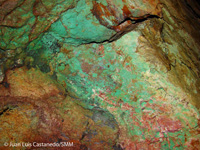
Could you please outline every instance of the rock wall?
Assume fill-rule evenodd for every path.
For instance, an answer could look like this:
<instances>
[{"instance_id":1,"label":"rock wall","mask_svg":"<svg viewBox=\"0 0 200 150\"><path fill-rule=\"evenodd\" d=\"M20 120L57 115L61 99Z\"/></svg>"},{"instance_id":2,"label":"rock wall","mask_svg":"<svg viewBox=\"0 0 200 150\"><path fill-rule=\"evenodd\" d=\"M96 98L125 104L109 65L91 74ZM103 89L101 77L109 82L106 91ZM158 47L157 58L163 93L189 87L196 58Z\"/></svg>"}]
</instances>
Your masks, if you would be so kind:
<instances>
[{"instance_id":1,"label":"rock wall","mask_svg":"<svg viewBox=\"0 0 200 150\"><path fill-rule=\"evenodd\" d=\"M96 0L59 0L55 1L45 0L0 0L0 149L15 149L10 143L52 143L73 142L73 146L65 147L53 147L43 146L49 149L116 149L136 150L147 149L197 149L200 145L199 122L200 96L200 19L199 2L194 0L170 0L166 1L160 0L104 0L100 1ZM32 145L26 146L15 146L20 149L36 148ZM5 141L8 145L4 145Z\"/></svg>"}]
</instances>

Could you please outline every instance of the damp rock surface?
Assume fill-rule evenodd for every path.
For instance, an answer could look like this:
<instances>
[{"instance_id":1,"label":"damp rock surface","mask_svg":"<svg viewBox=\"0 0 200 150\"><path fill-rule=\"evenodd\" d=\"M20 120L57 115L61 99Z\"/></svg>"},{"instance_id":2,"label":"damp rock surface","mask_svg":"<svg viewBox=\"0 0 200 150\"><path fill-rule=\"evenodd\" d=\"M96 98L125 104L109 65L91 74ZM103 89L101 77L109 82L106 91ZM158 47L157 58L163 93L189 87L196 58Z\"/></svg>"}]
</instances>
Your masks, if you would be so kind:
<instances>
[{"instance_id":1,"label":"damp rock surface","mask_svg":"<svg viewBox=\"0 0 200 150\"><path fill-rule=\"evenodd\" d=\"M31 143L35 142L42 143L61 143L70 142L74 144L66 148L69 149L90 149L94 150L109 149L120 150L155 149L186 149L191 150L200 148L200 118L199 114L200 104L199 100L200 94L200 42L199 2L194 0L170 0L166 1L162 0L101 0L52 0L0 0L0 149L15 149L11 147L5 147L3 143ZM52 149L52 147L45 146L40 148ZM57 147L57 149L66 149L65 147ZM21 145L20 149L28 149Z\"/></svg>"}]
</instances>

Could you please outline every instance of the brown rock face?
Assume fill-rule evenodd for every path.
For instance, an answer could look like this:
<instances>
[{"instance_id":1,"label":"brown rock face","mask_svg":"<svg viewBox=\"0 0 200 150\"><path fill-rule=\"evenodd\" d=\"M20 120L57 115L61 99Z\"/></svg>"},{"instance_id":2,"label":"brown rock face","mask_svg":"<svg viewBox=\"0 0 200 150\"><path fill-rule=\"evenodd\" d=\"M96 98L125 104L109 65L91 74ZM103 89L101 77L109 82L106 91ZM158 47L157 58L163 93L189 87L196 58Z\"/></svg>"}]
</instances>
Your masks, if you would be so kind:
<instances>
[{"instance_id":1,"label":"brown rock face","mask_svg":"<svg viewBox=\"0 0 200 150\"><path fill-rule=\"evenodd\" d=\"M17 142L32 143L27 147L33 147L34 142L40 143L57 142L70 142L74 144L71 149L80 149L84 147L101 149L102 147L106 149L115 145L118 131L118 126L114 120L104 120L95 119L95 116L104 117L102 114L106 114L103 110L99 116L97 111L87 110L78 105L69 97L65 98L62 88L58 86L47 76L41 72L34 69L28 70L24 68L20 68L13 71L7 71L7 87L1 85L0 98L1 109L0 122L1 129L0 142L7 141L8 143ZM1 145L2 149L6 147ZM62 148L60 146L56 149Z\"/></svg>"},{"instance_id":2,"label":"brown rock face","mask_svg":"<svg viewBox=\"0 0 200 150\"><path fill-rule=\"evenodd\" d=\"M159 5L159 0L154 1L148 0L150 1L142 1L142 2L138 0L130 1L122 0L124 1L111 0L107 0L107 6L106 6L100 2L94 1L93 2L93 9L92 11L94 15L95 15L102 25L115 30L118 32L130 25L132 24L130 20L135 21L144 19L151 15L156 15L160 16L161 14L161 10Z\"/></svg>"}]
</instances>

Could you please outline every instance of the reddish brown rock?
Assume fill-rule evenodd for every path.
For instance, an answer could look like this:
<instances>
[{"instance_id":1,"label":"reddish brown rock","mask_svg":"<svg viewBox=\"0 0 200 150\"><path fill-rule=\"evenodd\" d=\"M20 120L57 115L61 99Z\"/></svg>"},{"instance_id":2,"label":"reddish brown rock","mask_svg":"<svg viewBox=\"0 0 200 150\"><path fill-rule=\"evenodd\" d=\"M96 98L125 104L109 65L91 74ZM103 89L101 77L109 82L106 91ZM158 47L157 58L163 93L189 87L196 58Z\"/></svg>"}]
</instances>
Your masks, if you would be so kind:
<instances>
[{"instance_id":1,"label":"reddish brown rock","mask_svg":"<svg viewBox=\"0 0 200 150\"><path fill-rule=\"evenodd\" d=\"M93 117L96 112L89 110L87 110L75 103L75 100L69 97L65 98L62 88L60 87L46 75L39 71L34 69L28 70L25 68L21 68L13 70L14 71L9 70L6 75L7 76L6 81L8 86L1 85L0 100L0 127L0 147L4 149L3 142L24 143L33 143L35 142L40 143L69 142L73 142L73 146L68 149L75 149L90 148L101 149L102 147L109 149L116 144L116 140L118 135L118 128L116 124L112 127L109 126L100 121L96 122Z\"/></svg>"},{"instance_id":2,"label":"reddish brown rock","mask_svg":"<svg viewBox=\"0 0 200 150\"><path fill-rule=\"evenodd\" d=\"M151 15L155 15L160 16L161 14L160 4L159 0L153 1L150 0L146 1L147 0L140 2L142 1L136 0L138 1L128 1L124 0L120 1L110 0L106 0L106 2L99 2L93 1L93 9L92 11L94 15L95 15L102 25L115 30L118 32L123 30L132 24L131 20L133 21L142 20L146 18ZM106 3L106 5L103 4Z\"/></svg>"}]
</instances>

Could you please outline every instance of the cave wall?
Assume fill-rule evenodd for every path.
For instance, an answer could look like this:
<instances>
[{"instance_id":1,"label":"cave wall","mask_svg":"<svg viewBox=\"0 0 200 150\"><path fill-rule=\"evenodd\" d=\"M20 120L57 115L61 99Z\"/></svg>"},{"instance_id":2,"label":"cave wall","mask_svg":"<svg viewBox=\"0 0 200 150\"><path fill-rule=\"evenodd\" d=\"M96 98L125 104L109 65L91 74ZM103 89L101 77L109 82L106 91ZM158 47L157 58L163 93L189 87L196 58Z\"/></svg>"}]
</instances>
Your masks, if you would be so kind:
<instances>
[{"instance_id":1,"label":"cave wall","mask_svg":"<svg viewBox=\"0 0 200 150\"><path fill-rule=\"evenodd\" d=\"M13 149L13 147L5 147L3 143L38 142L74 142L73 146L67 149L125 149L129 150L140 149L198 149L200 142L199 128L200 88L200 42L199 1L189 0L170 0L166 1L160 0L104 0L100 1L96 0L59 0L55 1L45 0L0 0L0 126L0 149Z\"/></svg>"}]
</instances>

